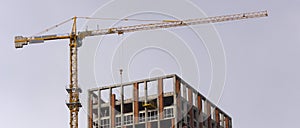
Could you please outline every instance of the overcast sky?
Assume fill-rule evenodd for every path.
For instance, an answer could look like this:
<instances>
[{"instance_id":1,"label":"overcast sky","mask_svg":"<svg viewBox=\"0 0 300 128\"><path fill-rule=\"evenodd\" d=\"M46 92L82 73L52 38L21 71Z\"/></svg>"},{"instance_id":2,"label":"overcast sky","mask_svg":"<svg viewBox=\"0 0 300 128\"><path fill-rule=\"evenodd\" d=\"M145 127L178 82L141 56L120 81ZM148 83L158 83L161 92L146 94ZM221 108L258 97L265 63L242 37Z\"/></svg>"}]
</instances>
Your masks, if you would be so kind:
<instances>
[{"instance_id":1,"label":"overcast sky","mask_svg":"<svg viewBox=\"0 0 300 128\"><path fill-rule=\"evenodd\" d=\"M226 84L218 106L233 118L233 124L234 128L271 127L275 128L290 127L299 127L300 89L300 58L300 24L299 10L300 1L294 0L281 1L275 0L271 2L258 0L248 0L240 1L228 0L224 1L218 0L207 1L203 0L191 0L196 6L200 8L209 16L265 10L269 10L269 17L260 19L216 24L215 27L222 41L226 59ZM31 0L23 1L11 0L0 3L0 14L2 20L0 26L0 56L1 60L0 67L0 85L1 89L0 98L1 103L0 116L0 127L18 128L23 127L37 128L68 127L69 115L65 102L67 95L65 88L69 83L69 62L68 41L52 41L45 44L25 46L24 49L14 49L14 36L20 35L29 36L74 16L91 16L96 13L98 9L110 0L55 0L47 1ZM168 54L164 54L160 51L156 51L152 49L138 55L132 62L131 69L124 69L132 75L130 79L143 79L156 74L179 73L178 65L165 66L166 63L175 63ZM110 50L116 50L119 42L127 36L122 37L109 36L112 40L107 39L95 55L95 68L97 85L81 85L87 88L118 83L107 70L110 63L105 63L106 58L111 58L114 53L109 53ZM204 86L200 90L207 96L211 77L209 55L204 47L203 42L198 44L192 41L193 37L188 35L184 29L170 31L183 36L182 39L188 43L195 54L196 61L199 65L201 77L200 84ZM80 110L80 128L86 127L86 108ZM68 33L71 29L69 24L53 32L57 33ZM153 19L167 17L144 14L135 17ZM136 60L144 60L141 58L147 58L152 61L151 65L143 65ZM171 1L165 8L170 8L181 5L173 5ZM191 18L197 18L195 14L185 14ZM115 41L116 45L108 45L109 41ZM78 27L85 27L83 22L79 22ZM153 58L148 54L161 57L163 59ZM132 3L121 5L129 8ZM123 57L117 53L116 58ZM116 63L122 66L122 61ZM129 52L124 48L123 53ZM84 44L83 48L91 44ZM112 69L116 73L119 69ZM116 17L111 12L112 18ZM82 99L83 104L87 99ZM188 8L177 8L184 10ZM110 27L104 25L99 27ZM79 78L84 77L82 73ZM115 11L125 11L116 9ZM122 25L131 25L127 23Z\"/></svg>"}]
</instances>

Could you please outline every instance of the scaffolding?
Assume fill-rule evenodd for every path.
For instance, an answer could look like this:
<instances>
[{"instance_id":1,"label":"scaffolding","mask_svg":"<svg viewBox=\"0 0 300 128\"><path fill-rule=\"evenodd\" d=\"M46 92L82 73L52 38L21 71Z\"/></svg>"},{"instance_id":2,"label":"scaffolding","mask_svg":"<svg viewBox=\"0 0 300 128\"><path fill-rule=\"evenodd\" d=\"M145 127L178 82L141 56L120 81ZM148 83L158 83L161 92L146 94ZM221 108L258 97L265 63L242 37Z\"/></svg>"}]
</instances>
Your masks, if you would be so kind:
<instances>
[{"instance_id":1,"label":"scaffolding","mask_svg":"<svg viewBox=\"0 0 300 128\"><path fill-rule=\"evenodd\" d=\"M232 118L229 116L206 98L195 89L189 85L182 79L176 75L173 74L160 77L152 78L131 82L116 85L100 87L100 88L89 89L88 101L88 127L91 128L232 128Z\"/></svg>"}]
</instances>

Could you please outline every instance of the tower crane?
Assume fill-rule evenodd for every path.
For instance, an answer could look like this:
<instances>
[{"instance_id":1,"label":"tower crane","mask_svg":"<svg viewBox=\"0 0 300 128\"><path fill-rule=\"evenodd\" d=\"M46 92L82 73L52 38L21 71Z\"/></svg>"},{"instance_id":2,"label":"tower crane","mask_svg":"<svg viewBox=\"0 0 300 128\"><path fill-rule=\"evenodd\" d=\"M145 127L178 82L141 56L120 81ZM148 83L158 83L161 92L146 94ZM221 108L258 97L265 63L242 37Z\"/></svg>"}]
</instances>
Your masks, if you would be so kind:
<instances>
[{"instance_id":1,"label":"tower crane","mask_svg":"<svg viewBox=\"0 0 300 128\"><path fill-rule=\"evenodd\" d=\"M238 20L253 18L265 17L269 16L268 15L267 11L261 11L257 12L253 12L236 14L219 16L203 18L196 19L180 20L164 20L160 22L128 26L111 28L77 32L76 22L79 17L74 17L70 19L73 20L73 24L71 33L65 34L44 35L36 36L25 37L21 36L16 36L14 42L16 48L23 48L24 45L39 43L44 43L45 41L54 40L69 39L70 61L70 82L69 87L70 88L66 89L69 95L69 100L67 104L70 114L70 128L78 128L78 114L79 110L82 106L79 99L79 93L81 93L81 90L78 85L78 59L77 55L78 49L81 45L83 39L87 37L94 36L113 34L120 34L139 31L159 29L176 27L192 25L213 23Z\"/></svg>"}]
</instances>

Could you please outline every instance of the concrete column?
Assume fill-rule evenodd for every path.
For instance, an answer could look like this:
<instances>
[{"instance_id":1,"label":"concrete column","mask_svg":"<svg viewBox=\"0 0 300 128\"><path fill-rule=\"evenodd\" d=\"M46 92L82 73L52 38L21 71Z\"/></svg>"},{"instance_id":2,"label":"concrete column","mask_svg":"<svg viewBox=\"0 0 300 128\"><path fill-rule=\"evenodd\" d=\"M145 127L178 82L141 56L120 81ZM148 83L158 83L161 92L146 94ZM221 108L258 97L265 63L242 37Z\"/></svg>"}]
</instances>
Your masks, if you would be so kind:
<instances>
[{"instance_id":1,"label":"concrete column","mask_svg":"<svg viewBox=\"0 0 300 128\"><path fill-rule=\"evenodd\" d=\"M172 124L171 128L175 128L176 124L174 117L172 120L171 118L171 124Z\"/></svg>"},{"instance_id":2,"label":"concrete column","mask_svg":"<svg viewBox=\"0 0 300 128\"><path fill-rule=\"evenodd\" d=\"M163 79L159 79L158 82L158 99L159 105L158 103L159 110L159 114L158 112L159 116L159 120L163 119L164 117L164 112L163 114L164 109L163 102L164 104L163 99L163 94L164 96L163 91Z\"/></svg>"},{"instance_id":3,"label":"concrete column","mask_svg":"<svg viewBox=\"0 0 300 128\"><path fill-rule=\"evenodd\" d=\"M176 114L176 118L175 116L176 120L176 124L177 123L180 121L181 121L182 117L182 114L181 109L182 111L181 104L181 86L180 79L177 77L175 77L176 81L175 79L175 91L176 95L175 93L176 101L176 110L175 108ZM177 128L177 124L176 125ZM180 128L180 126L178 127Z\"/></svg>"},{"instance_id":4,"label":"concrete column","mask_svg":"<svg viewBox=\"0 0 300 128\"><path fill-rule=\"evenodd\" d=\"M151 122L147 122L146 124L147 128L151 128Z\"/></svg>"},{"instance_id":5,"label":"concrete column","mask_svg":"<svg viewBox=\"0 0 300 128\"><path fill-rule=\"evenodd\" d=\"M188 99L189 107L190 105L188 112L189 110L190 122L189 120L190 126L190 128L194 128L194 119L193 104L193 92L191 88L188 88Z\"/></svg>"},{"instance_id":6,"label":"concrete column","mask_svg":"<svg viewBox=\"0 0 300 128\"><path fill-rule=\"evenodd\" d=\"M211 114L211 106L210 102L207 101L206 104L206 109L208 117L207 120L208 124L208 128L212 128Z\"/></svg>"},{"instance_id":7,"label":"concrete column","mask_svg":"<svg viewBox=\"0 0 300 128\"><path fill-rule=\"evenodd\" d=\"M185 84L182 84L181 87L182 91L181 92L183 96L184 100L185 98L184 102L181 103L182 105L181 104L182 108L181 109L183 114L184 114L182 117L182 119L185 125L186 123L187 125L187 119L188 109L187 104L189 103L185 101L188 101L187 92L187 88Z\"/></svg>"},{"instance_id":8,"label":"concrete column","mask_svg":"<svg viewBox=\"0 0 300 128\"><path fill-rule=\"evenodd\" d=\"M138 103L139 99L139 90L138 83L134 83L133 86L134 86L133 91L134 96L133 97L134 101L133 102L133 116L134 120L133 123L133 127L135 127L135 124L138 123L139 119L138 120L139 116L139 109L138 107L139 103L138 105L139 101Z\"/></svg>"},{"instance_id":9,"label":"concrete column","mask_svg":"<svg viewBox=\"0 0 300 128\"><path fill-rule=\"evenodd\" d=\"M215 118L216 123L216 127L219 128L220 128L220 119L219 112L218 108L215 108L215 116L216 120Z\"/></svg>"},{"instance_id":10,"label":"concrete column","mask_svg":"<svg viewBox=\"0 0 300 128\"><path fill-rule=\"evenodd\" d=\"M229 122L229 117L227 116L225 116L225 128L230 128L229 125L230 127Z\"/></svg>"},{"instance_id":11,"label":"concrete column","mask_svg":"<svg viewBox=\"0 0 300 128\"><path fill-rule=\"evenodd\" d=\"M111 94L111 98L109 99L111 99L110 103L111 107L111 112L110 116L112 116L110 118L111 122L110 127L114 128L115 126L115 102L116 98L115 94Z\"/></svg>"},{"instance_id":12,"label":"concrete column","mask_svg":"<svg viewBox=\"0 0 300 128\"><path fill-rule=\"evenodd\" d=\"M98 128L100 128L101 122L101 100L102 102L101 97L101 90L98 90L98 100L97 98L98 102Z\"/></svg>"},{"instance_id":13,"label":"concrete column","mask_svg":"<svg viewBox=\"0 0 300 128\"><path fill-rule=\"evenodd\" d=\"M199 112L198 117L199 124L199 128L203 128L203 121L202 108L203 110L202 105L202 98L200 94L198 94L197 98L198 102L197 103Z\"/></svg>"},{"instance_id":14,"label":"concrete column","mask_svg":"<svg viewBox=\"0 0 300 128\"><path fill-rule=\"evenodd\" d=\"M121 95L120 93L121 97L121 102L120 106L121 120L121 126L125 125L124 124L124 115L123 117L124 109L124 85L121 85L121 93L120 91Z\"/></svg>"},{"instance_id":15,"label":"concrete column","mask_svg":"<svg viewBox=\"0 0 300 128\"><path fill-rule=\"evenodd\" d=\"M88 116L88 126L89 128L93 128L93 104L92 97L93 99L92 92L89 91L88 100L88 105L89 109Z\"/></svg>"},{"instance_id":16,"label":"concrete column","mask_svg":"<svg viewBox=\"0 0 300 128\"><path fill-rule=\"evenodd\" d=\"M147 103L148 101L148 92L147 81L144 81L144 91L145 99L144 103ZM148 119L148 110L146 106L145 109L145 128L150 128L151 128L151 124L150 127L148 127L148 122L149 124Z\"/></svg>"}]
</instances>

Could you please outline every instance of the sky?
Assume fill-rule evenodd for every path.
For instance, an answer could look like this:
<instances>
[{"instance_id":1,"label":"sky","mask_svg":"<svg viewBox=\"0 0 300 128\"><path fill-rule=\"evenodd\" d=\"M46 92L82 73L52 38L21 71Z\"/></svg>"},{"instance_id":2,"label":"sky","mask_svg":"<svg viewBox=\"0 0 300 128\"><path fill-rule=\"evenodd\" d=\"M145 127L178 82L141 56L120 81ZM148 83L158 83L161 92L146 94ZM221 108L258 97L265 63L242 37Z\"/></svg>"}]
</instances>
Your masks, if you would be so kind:
<instances>
[{"instance_id":1,"label":"sky","mask_svg":"<svg viewBox=\"0 0 300 128\"><path fill-rule=\"evenodd\" d=\"M300 19L298 15L300 1L293 0L281 1L273 1L249 0L239 1L229 0L225 1L217 0L208 1L200 0L192 0L186 4L175 4L181 2L168 2L152 1L157 4L157 8L148 4L134 3L134 0L128 0L128 4L120 4L106 0L59 0L43 1L33 0L21 1L11 0L0 3L0 15L2 19L0 26L0 85L1 89L0 98L1 103L0 116L0 126L13 128L22 127L38 128L43 127L68 127L69 117L68 109L65 103L67 96L65 89L69 82L69 54L67 40L51 41L46 43L26 46L22 49L14 49L14 37L20 35L29 36L74 16L91 16L115 18L123 17L148 19L191 18L199 18L200 13L189 13L191 9L187 6L191 4L203 11L207 16L224 15L245 12L268 10L270 17L243 21L215 24L212 31L217 33L223 49L217 53L225 56L225 61L215 64L209 51L210 47L205 40L204 35L200 39L190 30L194 28L184 28L161 31L155 31L127 34L120 36L109 35L102 39L102 44L99 44L99 36L84 40L85 44L80 48L79 59L79 85L85 89L119 83L120 79L116 75L120 67L124 68L125 72L129 76L125 81L142 79L157 75L175 73L180 75L190 83L200 83L196 88L205 95L210 95L209 86L212 82L214 64L226 69L225 77L226 79L222 93L217 92L221 99L215 103L233 118L233 126L237 128L268 127L280 128L285 127L299 127L298 119L300 112L299 94L300 88L300 61L297 56L300 56L300 27L299 23ZM140 42L142 38L147 43L163 41L164 42L173 41L179 44L171 45L167 47L160 45L142 50L132 56L128 55L138 48L133 42ZM95 22L78 21L78 28L89 29L96 29ZM80 112L80 127L86 127L86 110L85 106ZM68 33L71 29L71 24L67 24L51 32L55 33ZM163 6L160 10L150 10L140 13L132 8L139 6L145 9L156 9ZM185 42L186 48L182 45L182 51L175 50L173 54L168 53L171 48L179 48L180 42ZM105 28L116 22L99 21L99 26ZM129 15L120 15L125 11L136 12ZM195 30L207 30L205 26L198 26ZM95 53L88 57L90 49L96 49ZM192 78L188 76L194 73L199 76ZM115 23L121 26L132 23ZM199 72L192 70L195 65ZM97 83L90 82L88 78L92 79ZM190 56L182 58L181 54ZM92 69L93 73L85 72ZM86 99L80 99L85 104ZM170 39L174 35L178 38ZM91 73L96 79L90 77ZM135 46L133 50L131 46Z\"/></svg>"}]
</instances>

